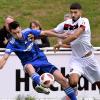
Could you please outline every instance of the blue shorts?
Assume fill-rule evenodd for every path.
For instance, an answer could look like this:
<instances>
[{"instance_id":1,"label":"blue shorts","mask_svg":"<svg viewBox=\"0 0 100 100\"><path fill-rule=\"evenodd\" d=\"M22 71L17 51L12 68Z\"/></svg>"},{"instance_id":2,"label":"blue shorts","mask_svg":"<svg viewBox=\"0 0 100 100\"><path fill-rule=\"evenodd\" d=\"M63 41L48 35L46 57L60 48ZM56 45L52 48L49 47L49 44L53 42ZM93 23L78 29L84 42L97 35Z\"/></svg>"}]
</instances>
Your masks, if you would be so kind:
<instances>
[{"instance_id":1,"label":"blue shorts","mask_svg":"<svg viewBox=\"0 0 100 100\"><path fill-rule=\"evenodd\" d=\"M45 72L53 74L54 71L59 69L55 67L55 66L48 62L48 60L44 57L41 58L39 58L32 62L27 63L27 64L31 64L35 69L37 73L41 73L41 74Z\"/></svg>"}]
</instances>

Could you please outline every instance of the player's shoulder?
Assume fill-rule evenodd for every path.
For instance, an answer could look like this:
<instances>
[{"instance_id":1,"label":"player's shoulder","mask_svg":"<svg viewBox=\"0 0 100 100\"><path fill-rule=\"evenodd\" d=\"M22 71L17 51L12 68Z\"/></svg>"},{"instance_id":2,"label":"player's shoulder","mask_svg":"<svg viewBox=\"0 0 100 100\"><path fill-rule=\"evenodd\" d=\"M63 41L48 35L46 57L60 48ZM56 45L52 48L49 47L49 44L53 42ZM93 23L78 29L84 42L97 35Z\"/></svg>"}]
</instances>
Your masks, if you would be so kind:
<instances>
[{"instance_id":1,"label":"player's shoulder","mask_svg":"<svg viewBox=\"0 0 100 100\"><path fill-rule=\"evenodd\" d=\"M68 19L65 21L63 22L66 23L72 23L72 19L70 19L72 18Z\"/></svg>"},{"instance_id":2,"label":"player's shoulder","mask_svg":"<svg viewBox=\"0 0 100 100\"><path fill-rule=\"evenodd\" d=\"M89 25L89 21L88 18L84 17L81 17L78 21L79 24L86 25L86 26Z\"/></svg>"},{"instance_id":3,"label":"player's shoulder","mask_svg":"<svg viewBox=\"0 0 100 100\"><path fill-rule=\"evenodd\" d=\"M73 20L69 19L67 20L66 20L58 24L57 27L61 27L65 25L66 24L68 24L72 22L72 21Z\"/></svg>"},{"instance_id":4,"label":"player's shoulder","mask_svg":"<svg viewBox=\"0 0 100 100\"><path fill-rule=\"evenodd\" d=\"M6 52L11 52L11 50L15 44L15 39L12 37L8 43L6 47Z\"/></svg>"},{"instance_id":5,"label":"player's shoulder","mask_svg":"<svg viewBox=\"0 0 100 100\"><path fill-rule=\"evenodd\" d=\"M81 21L88 22L89 22L89 19L85 17L80 18L83 20Z\"/></svg>"},{"instance_id":6,"label":"player's shoulder","mask_svg":"<svg viewBox=\"0 0 100 100\"><path fill-rule=\"evenodd\" d=\"M23 36L24 39L28 39L27 38L29 34L30 32L31 34L31 28L25 28L27 29L23 29L21 32Z\"/></svg>"},{"instance_id":7,"label":"player's shoulder","mask_svg":"<svg viewBox=\"0 0 100 100\"><path fill-rule=\"evenodd\" d=\"M22 34L23 34L32 30L29 28L27 28L22 30Z\"/></svg>"},{"instance_id":8,"label":"player's shoulder","mask_svg":"<svg viewBox=\"0 0 100 100\"><path fill-rule=\"evenodd\" d=\"M72 19L67 19L69 20L66 20L60 23L61 24L72 23Z\"/></svg>"}]
</instances>

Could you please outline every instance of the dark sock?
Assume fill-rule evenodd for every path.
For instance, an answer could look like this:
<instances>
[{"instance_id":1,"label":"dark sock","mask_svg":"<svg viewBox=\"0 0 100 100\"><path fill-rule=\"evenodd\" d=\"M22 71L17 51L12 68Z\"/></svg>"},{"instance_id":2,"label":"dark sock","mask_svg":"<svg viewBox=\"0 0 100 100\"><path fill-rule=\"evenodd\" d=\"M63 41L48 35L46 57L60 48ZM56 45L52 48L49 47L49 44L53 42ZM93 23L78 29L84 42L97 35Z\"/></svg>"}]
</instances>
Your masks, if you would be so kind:
<instances>
[{"instance_id":1,"label":"dark sock","mask_svg":"<svg viewBox=\"0 0 100 100\"><path fill-rule=\"evenodd\" d=\"M40 75L37 73L35 73L31 75L31 77L35 85L37 84L40 85Z\"/></svg>"},{"instance_id":2,"label":"dark sock","mask_svg":"<svg viewBox=\"0 0 100 100\"><path fill-rule=\"evenodd\" d=\"M73 88L69 87L65 89L64 90L68 97L72 100L77 100L76 96L74 92Z\"/></svg>"}]
</instances>

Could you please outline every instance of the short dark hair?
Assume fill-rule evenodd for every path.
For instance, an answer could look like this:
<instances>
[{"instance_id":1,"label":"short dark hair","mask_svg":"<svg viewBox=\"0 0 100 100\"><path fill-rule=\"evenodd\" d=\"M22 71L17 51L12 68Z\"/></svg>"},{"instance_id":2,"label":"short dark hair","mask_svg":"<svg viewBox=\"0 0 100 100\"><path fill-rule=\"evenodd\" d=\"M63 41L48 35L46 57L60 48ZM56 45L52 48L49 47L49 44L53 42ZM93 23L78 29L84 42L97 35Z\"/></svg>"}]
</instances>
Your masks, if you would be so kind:
<instances>
[{"instance_id":1,"label":"short dark hair","mask_svg":"<svg viewBox=\"0 0 100 100\"><path fill-rule=\"evenodd\" d=\"M81 10L82 8L82 6L78 3L73 3L70 5L70 9L77 9Z\"/></svg>"},{"instance_id":2,"label":"short dark hair","mask_svg":"<svg viewBox=\"0 0 100 100\"><path fill-rule=\"evenodd\" d=\"M10 30L15 29L21 25L16 21L14 21L10 23L9 26L9 30L12 31Z\"/></svg>"}]
</instances>

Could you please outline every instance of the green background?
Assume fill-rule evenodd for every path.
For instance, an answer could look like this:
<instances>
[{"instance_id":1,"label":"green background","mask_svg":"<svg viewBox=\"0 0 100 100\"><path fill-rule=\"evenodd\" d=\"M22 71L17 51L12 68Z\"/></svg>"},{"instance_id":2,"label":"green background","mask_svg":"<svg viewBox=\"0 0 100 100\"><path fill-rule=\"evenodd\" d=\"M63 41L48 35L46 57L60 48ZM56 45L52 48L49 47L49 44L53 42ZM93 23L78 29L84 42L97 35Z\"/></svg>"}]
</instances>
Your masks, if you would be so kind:
<instances>
[{"instance_id":1,"label":"green background","mask_svg":"<svg viewBox=\"0 0 100 100\"><path fill-rule=\"evenodd\" d=\"M29 26L29 22L33 20L34 19L39 20L42 25L43 29L51 29L55 27L56 27L57 24L63 21L63 18L64 14L68 13L70 4L74 2L79 2L83 7L84 12L84 16L85 16L90 20L92 35L92 44L95 46L99 46L100 37L99 33L100 35L100 0L0 0L0 27L2 27L4 22L4 17L8 15L9 15L13 16L16 20L20 22L23 28L25 28ZM56 39L54 38L50 38L51 45L55 44L56 43Z\"/></svg>"}]
</instances>

